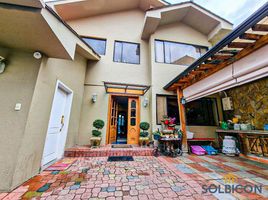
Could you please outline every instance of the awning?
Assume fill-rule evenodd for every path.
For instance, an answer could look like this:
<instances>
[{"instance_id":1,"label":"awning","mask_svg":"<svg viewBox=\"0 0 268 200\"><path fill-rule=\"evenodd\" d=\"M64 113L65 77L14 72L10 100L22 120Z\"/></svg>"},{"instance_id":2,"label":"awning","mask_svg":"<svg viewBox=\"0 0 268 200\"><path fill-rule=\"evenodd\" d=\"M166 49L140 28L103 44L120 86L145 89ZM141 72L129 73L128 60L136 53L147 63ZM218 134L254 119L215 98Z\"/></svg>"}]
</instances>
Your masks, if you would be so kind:
<instances>
[{"instance_id":1,"label":"awning","mask_svg":"<svg viewBox=\"0 0 268 200\"><path fill-rule=\"evenodd\" d=\"M126 94L133 95L142 96L149 90L150 86L145 85L131 84L124 83L108 82L104 82L105 89L107 93L116 94Z\"/></svg>"},{"instance_id":2,"label":"awning","mask_svg":"<svg viewBox=\"0 0 268 200\"><path fill-rule=\"evenodd\" d=\"M197 60L189 67L165 86L164 89L171 91L179 89L183 90L183 96L187 101L191 101L197 99L234 87L268 76L268 59L266 53L268 49L268 3L267 3L257 11L222 40L205 54Z\"/></svg>"}]
</instances>

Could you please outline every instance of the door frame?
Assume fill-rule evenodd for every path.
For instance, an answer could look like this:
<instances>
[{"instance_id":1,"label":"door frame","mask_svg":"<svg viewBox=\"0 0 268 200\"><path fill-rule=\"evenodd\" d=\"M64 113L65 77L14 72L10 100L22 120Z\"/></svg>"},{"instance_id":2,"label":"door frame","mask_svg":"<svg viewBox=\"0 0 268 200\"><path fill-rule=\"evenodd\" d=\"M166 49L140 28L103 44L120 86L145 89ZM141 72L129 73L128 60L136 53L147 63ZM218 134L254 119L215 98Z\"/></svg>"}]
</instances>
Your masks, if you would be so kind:
<instances>
[{"instance_id":1,"label":"door frame","mask_svg":"<svg viewBox=\"0 0 268 200\"><path fill-rule=\"evenodd\" d=\"M139 95L121 94L109 94L108 103L108 107L107 122L106 139L105 143L106 145L109 144L110 129L111 117L112 98L115 97L120 97L120 96L124 97L133 98L137 98L139 102L139 105L140 105L140 96ZM141 111L141 106L140 106L139 107L139 114L140 115ZM138 121L140 121L140 117L141 116L139 116L138 115Z\"/></svg>"},{"instance_id":2,"label":"door frame","mask_svg":"<svg viewBox=\"0 0 268 200\"><path fill-rule=\"evenodd\" d=\"M59 142L57 150L57 158L48 163L44 164L43 161L43 156L45 156L42 153L41 168L42 170L54 163L58 160L62 158L64 154L64 150L67 138L69 123L70 115L72 106L73 96L73 91L65 84L61 81L57 79L55 88L54 93L53 99L50 112L48 125L46 135L43 149L43 153L44 153L45 144L47 140L48 133L52 118L52 109L56 102L56 94L58 90L58 89L62 90L67 93L67 97L66 102L64 113L64 125L61 134L61 138L58 140Z\"/></svg>"}]
</instances>

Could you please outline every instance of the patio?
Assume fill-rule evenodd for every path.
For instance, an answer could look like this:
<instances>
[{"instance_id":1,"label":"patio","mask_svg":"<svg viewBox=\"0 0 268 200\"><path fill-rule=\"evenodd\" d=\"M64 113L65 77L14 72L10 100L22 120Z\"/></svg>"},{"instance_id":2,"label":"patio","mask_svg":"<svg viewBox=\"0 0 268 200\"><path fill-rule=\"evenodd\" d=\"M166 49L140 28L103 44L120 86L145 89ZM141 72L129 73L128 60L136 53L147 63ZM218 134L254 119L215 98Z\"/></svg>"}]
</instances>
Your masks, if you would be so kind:
<instances>
[{"instance_id":1,"label":"patio","mask_svg":"<svg viewBox=\"0 0 268 200\"><path fill-rule=\"evenodd\" d=\"M130 162L107 162L107 157L73 158L64 158L75 161L67 170L57 171L45 171L26 182L15 190L10 193L4 193L0 194L0 199L8 200L25 199L62 199L66 200L71 199L169 199L237 199L264 199L268 198L268 165L252 161L237 157L227 157L222 155L214 156L203 156L199 157L192 155L174 158L166 157L154 157L150 156L138 157L134 157L134 161ZM223 186L227 174L232 174L233 181L237 184L246 185L263 185L261 194L241 192L241 193L236 192L231 194L221 193L217 192L213 194L209 192L202 194L202 186L213 184Z\"/></svg>"}]
</instances>

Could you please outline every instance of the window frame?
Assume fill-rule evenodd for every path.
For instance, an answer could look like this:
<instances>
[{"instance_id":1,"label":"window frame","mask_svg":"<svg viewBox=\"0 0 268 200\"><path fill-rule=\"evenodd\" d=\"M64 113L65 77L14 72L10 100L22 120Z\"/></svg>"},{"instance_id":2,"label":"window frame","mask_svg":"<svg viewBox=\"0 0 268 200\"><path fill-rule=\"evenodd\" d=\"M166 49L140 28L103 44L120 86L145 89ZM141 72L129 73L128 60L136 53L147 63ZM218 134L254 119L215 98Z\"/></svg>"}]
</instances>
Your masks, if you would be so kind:
<instances>
[{"instance_id":1,"label":"window frame","mask_svg":"<svg viewBox=\"0 0 268 200\"><path fill-rule=\"evenodd\" d=\"M83 42L85 42L97 53L102 56L105 56L107 52L106 53L107 47L107 39L105 38L101 38L88 36L80 35L80 36L83 40L85 38L86 39L90 39L102 41L106 41L105 42L104 54L103 55L99 53L89 44L85 41Z\"/></svg>"},{"instance_id":2,"label":"window frame","mask_svg":"<svg viewBox=\"0 0 268 200\"><path fill-rule=\"evenodd\" d=\"M133 42L129 42L125 41L115 40L114 43L113 59L113 62L118 63L130 64L135 65L140 65L141 57L141 44L139 43ZM126 62L120 61L122 62L116 61L115 60L115 56L116 42L118 42L122 44L125 43L138 45L139 51L139 62L137 63L132 63ZM123 45L122 47L121 60L124 60L122 59L123 53Z\"/></svg>"},{"instance_id":3,"label":"window frame","mask_svg":"<svg viewBox=\"0 0 268 200\"><path fill-rule=\"evenodd\" d=\"M172 65L176 65L178 64L170 63L165 62L165 58L166 54L164 44L164 42L168 42L178 44L188 45L200 48L202 48L206 49L207 52L209 49L209 47L207 46L198 45L194 44L179 42L168 40L155 39L154 42L154 51L155 63L168 64ZM159 62L157 61L156 52L156 41L161 42L163 42L163 52L164 62ZM189 66L187 65L181 65L184 66ZM201 54L200 58L202 56Z\"/></svg>"},{"instance_id":4,"label":"window frame","mask_svg":"<svg viewBox=\"0 0 268 200\"><path fill-rule=\"evenodd\" d=\"M177 95L167 94L156 94L156 107L155 105L156 111L156 125L161 125L161 123L158 123L158 117L157 102L157 98L158 96L163 97L173 97L177 98ZM215 101L215 105L217 109L216 112L215 117L218 119L214 122L216 123L216 121L220 122L219 113L219 108L217 98L213 97L204 97L201 99L214 99ZM187 126L195 126L206 127L204 126L210 127L214 127L218 125L189 125L187 124ZM176 125L180 125L180 123L176 123ZM166 103L166 110L168 105ZM186 118L186 123L187 123L187 119Z\"/></svg>"}]
</instances>

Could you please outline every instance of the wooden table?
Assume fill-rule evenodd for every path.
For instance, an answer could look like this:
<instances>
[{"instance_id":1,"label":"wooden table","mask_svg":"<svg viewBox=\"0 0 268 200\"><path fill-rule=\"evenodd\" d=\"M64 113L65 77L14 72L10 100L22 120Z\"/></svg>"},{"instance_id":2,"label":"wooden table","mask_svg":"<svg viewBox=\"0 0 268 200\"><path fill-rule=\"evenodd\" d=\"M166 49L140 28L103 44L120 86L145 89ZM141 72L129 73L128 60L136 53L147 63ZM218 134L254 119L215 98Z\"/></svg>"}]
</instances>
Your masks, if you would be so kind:
<instances>
[{"instance_id":1,"label":"wooden table","mask_svg":"<svg viewBox=\"0 0 268 200\"><path fill-rule=\"evenodd\" d=\"M221 148L224 137L225 136L233 136L237 139L238 143L238 147L241 152L246 155L249 153L256 154L264 156L268 156L268 131L260 130L250 130L246 131L240 130L229 130L217 129L216 132L218 134L218 138L220 146Z\"/></svg>"},{"instance_id":2,"label":"wooden table","mask_svg":"<svg viewBox=\"0 0 268 200\"><path fill-rule=\"evenodd\" d=\"M159 140L159 146L160 152L164 154L165 155L175 157L182 154L181 147L181 138L171 138L161 137Z\"/></svg>"}]
</instances>

